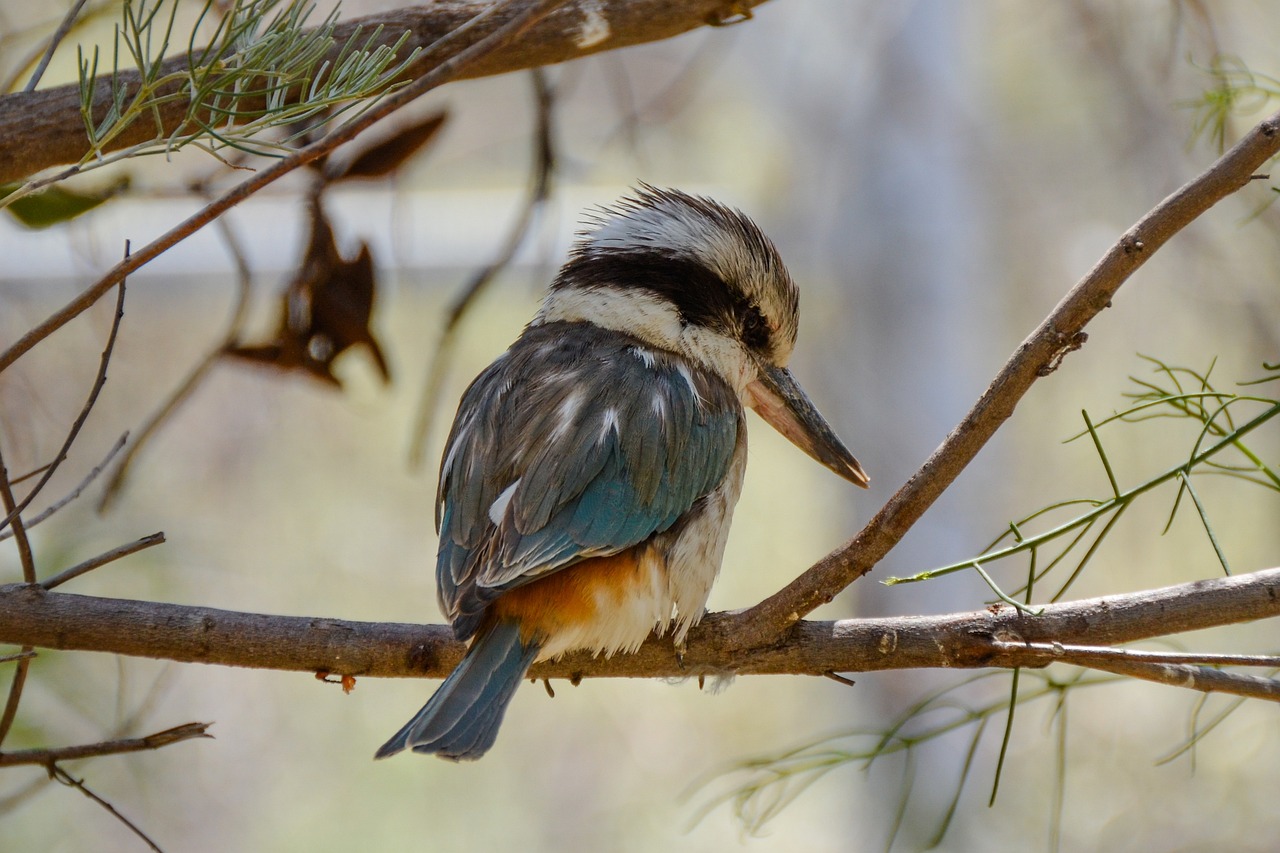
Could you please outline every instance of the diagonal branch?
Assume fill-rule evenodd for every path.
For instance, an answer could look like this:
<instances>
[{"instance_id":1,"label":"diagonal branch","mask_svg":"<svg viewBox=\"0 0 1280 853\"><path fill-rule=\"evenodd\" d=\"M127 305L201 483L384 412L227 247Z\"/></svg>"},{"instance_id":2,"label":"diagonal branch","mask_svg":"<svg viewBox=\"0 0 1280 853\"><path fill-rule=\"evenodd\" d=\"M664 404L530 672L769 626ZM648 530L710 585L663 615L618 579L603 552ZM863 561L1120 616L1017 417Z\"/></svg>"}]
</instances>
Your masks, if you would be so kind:
<instances>
[{"instance_id":1,"label":"diagonal branch","mask_svg":"<svg viewBox=\"0 0 1280 853\"><path fill-rule=\"evenodd\" d=\"M1280 116L1278 112L1259 124L1206 171L1169 196L1120 237L1085 277L1078 282L1033 333L1019 346L963 420L928 459L853 539L815 564L783 589L726 624L722 641L735 649L768 643L871 570L891 550L965 468L1011 414L1019 401L1036 380L1053 372L1067 354L1081 347L1087 338L1082 329L1105 308L1128 278L1174 235L1227 196L1249 184L1257 170L1280 151Z\"/></svg>"}]
</instances>

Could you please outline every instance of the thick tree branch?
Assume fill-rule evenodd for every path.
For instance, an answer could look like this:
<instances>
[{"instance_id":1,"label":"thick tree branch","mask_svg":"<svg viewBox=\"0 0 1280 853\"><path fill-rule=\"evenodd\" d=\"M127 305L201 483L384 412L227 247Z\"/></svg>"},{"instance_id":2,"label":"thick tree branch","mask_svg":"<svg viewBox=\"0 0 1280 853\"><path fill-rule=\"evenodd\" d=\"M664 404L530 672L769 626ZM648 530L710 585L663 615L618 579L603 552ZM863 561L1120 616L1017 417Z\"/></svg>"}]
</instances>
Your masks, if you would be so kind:
<instances>
[{"instance_id":1,"label":"thick tree branch","mask_svg":"<svg viewBox=\"0 0 1280 853\"><path fill-rule=\"evenodd\" d=\"M1029 616L1005 605L959 614L798 623L786 643L736 652L717 641L728 614L713 614L691 633L684 656L678 657L669 638L651 638L637 653L605 659L579 653L533 667L533 678L633 677L692 677L731 674L808 674L898 669L1045 666L1055 658L1041 647L1023 644L1111 645L1280 615L1280 567L1253 573L1192 582L1163 588L1046 606L1042 616ZM101 598L49 592L37 585L0 585L0 642L47 648L104 652L185 662L382 677L443 677L457 664L465 650L446 627L241 613L202 607Z\"/></svg>"},{"instance_id":2,"label":"thick tree branch","mask_svg":"<svg viewBox=\"0 0 1280 853\"><path fill-rule=\"evenodd\" d=\"M829 601L882 560L972 460L1013 411L1019 401L1036 380L1053 372L1066 355L1085 343L1084 326L1108 306L1123 283L1170 238L1224 198L1250 183L1257 171L1280 151L1280 112L1256 126L1210 168L1164 200L1124 234L1017 349L967 415L918 470L853 539L815 564L783 589L726 624L725 643L738 647L769 643L816 608Z\"/></svg>"},{"instance_id":3,"label":"thick tree branch","mask_svg":"<svg viewBox=\"0 0 1280 853\"><path fill-rule=\"evenodd\" d=\"M483 77L558 63L602 51L670 38L696 28L734 18L765 0L596 0L589 4L571 4L550 15L533 27L525 38L510 43L467 66L459 75L465 78ZM88 150L78 86L70 85L32 92L16 93L0 97L0 183L19 180L56 165L78 162ZM340 22L335 31L335 53L359 27L367 35L381 25L380 42L391 46L407 29L411 34L405 49L426 48L495 4L490 0L438 0L432 3ZM498 13L451 46L442 59L447 59L494 33L524 10L520 4ZM144 142L156 135L153 122L140 122L112 143L111 151ZM189 106L183 101L162 104L158 116L168 134ZM110 101L108 74L97 82L93 114L102 116ZM166 71L186 68L187 56L173 56L165 65ZM120 78L132 87L138 83L137 71L126 71Z\"/></svg>"}]
</instances>

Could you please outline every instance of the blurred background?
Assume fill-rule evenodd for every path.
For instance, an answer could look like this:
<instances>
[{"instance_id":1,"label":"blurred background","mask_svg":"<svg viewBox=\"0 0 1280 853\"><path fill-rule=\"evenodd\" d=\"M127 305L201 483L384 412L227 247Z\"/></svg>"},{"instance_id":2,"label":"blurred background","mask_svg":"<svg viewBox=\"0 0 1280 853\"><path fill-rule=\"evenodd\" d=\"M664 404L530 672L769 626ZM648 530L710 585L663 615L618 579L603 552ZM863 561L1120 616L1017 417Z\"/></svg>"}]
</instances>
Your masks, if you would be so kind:
<instances>
[{"instance_id":1,"label":"blurred background","mask_svg":"<svg viewBox=\"0 0 1280 853\"><path fill-rule=\"evenodd\" d=\"M439 447L461 390L527 322L588 207L611 202L640 180L710 195L748 211L776 242L802 289L802 332L792 367L873 477L869 494L838 481L751 418L752 460L712 609L748 607L850 537L945 437L1017 345L1126 228L1219 155L1212 132L1194 133L1216 61L1279 76L1280 7L1260 2L844 0L773 0L748 21L548 69L555 162L551 193L515 257L462 318L421 467L406 461L445 314L467 280L496 256L524 205L534 168L536 109L528 73L446 86L410 110L415 118L446 109L449 120L423 154L386 181L336 185L323 202L345 255L368 243L377 269L373 327L393 376L384 386L366 350L346 352L334 365L343 390L299 374L221 361L135 458L128 482L108 513L95 512L102 483L32 533L42 575L159 529L169 542L76 580L65 592L360 620L436 622L432 504ZM40 653L6 748L72 744L212 720L215 738L70 767L168 851L283 850L878 850L927 848L955 808L939 850L1268 850L1279 832L1280 732L1274 708L1245 703L1189 751L1162 762L1232 702L1141 683L1056 693L1019 709L995 805L987 807L1005 718L967 727L876 762L837 765L760 828L714 800L755 777L729 773L736 763L849 732L881 733L926 694L959 683L967 674L919 672L858 675L856 687L802 677L743 677L718 693L689 683L595 680L520 691L494 751L467 767L408 756L374 764L372 751L424 702L433 682L361 679L350 696L305 674L248 671L69 653ZM1280 210L1265 207L1275 182L1259 182L1194 223L1141 269L1089 329L1089 343L1028 394L1014 418L885 562L815 617L954 612L984 607L992 592L970 573L890 588L875 582L974 556L1018 518L1054 501L1110 493L1094 448L1066 439L1125 404L1132 377L1156 378L1141 354L1206 371L1226 390L1280 359ZM134 275L108 384L70 460L46 494L62 495L155 410L222 336L236 300L237 272L223 233L211 226ZM130 162L78 185L103 188L128 173L129 191L68 224L34 231L0 216L0 348L46 317L118 260L126 238L140 246L203 204L187 183L239 181L197 151ZM10 471L29 471L55 452L92 381L115 301L108 298L0 376L0 435ZM1131 591L1221 574L1198 516L1185 507L1161 537L1175 490L1169 486L1129 512L1069 592L1074 597ZM29 768L0 772L0 848L57 851L141 849L139 841L102 809ZM224 217L253 275L247 342L266 340L307 235L301 177L277 184ZM1272 493L1208 477L1199 491L1235 572L1280 565L1280 504ZM1161 419L1103 433L1120 483L1133 485L1185 459L1197 426ZM68 5L0 0L0 77L7 77L54 27ZM1275 626L1260 624L1177 639L1191 650L1275 653ZM118 2L61 48L45 85L75 80L74 43L109 45ZM973 683L923 726L1008 697L1009 677ZM1228 145L1265 114L1268 99L1251 92L1220 128ZM0 542L0 582L22 577L12 545ZM1249 445L1274 466L1280 442L1264 429ZM1024 560L993 572L1011 590L1026 576ZM345 2L344 18L396 6ZM832 743L854 752L869 744L854 737Z\"/></svg>"}]
</instances>

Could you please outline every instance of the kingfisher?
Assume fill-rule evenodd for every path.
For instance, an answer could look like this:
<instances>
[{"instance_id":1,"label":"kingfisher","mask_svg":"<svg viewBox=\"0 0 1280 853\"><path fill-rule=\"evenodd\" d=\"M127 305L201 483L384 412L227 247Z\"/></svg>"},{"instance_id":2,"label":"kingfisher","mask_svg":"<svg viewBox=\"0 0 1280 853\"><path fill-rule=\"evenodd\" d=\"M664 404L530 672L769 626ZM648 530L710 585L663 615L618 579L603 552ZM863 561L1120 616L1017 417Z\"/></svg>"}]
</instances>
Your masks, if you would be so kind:
<instances>
[{"instance_id":1,"label":"kingfisher","mask_svg":"<svg viewBox=\"0 0 1280 853\"><path fill-rule=\"evenodd\" d=\"M632 194L590 216L534 318L515 341L465 391L445 446L436 501L438 599L459 641L471 641L464 658L420 711L375 754L379 759L407 749L456 761L478 759L491 748L513 694L533 663L582 649L605 655L636 650L652 633L670 632L678 649L701 616L720 565L747 462L746 407L752 408L799 448L849 482L865 487L869 478L787 369L798 331L798 290L772 242L747 215L708 198L643 184Z\"/></svg>"}]
</instances>

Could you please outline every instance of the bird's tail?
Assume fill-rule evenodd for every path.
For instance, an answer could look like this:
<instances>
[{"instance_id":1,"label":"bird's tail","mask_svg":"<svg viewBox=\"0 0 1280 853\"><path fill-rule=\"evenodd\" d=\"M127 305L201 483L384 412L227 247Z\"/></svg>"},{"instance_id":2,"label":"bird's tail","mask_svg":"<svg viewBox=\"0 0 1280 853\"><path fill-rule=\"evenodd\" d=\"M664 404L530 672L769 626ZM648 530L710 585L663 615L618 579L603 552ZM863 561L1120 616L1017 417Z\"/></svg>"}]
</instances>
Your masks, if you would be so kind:
<instances>
[{"instance_id":1,"label":"bird's tail","mask_svg":"<svg viewBox=\"0 0 1280 853\"><path fill-rule=\"evenodd\" d=\"M500 620L487 627L472 644L463 660L420 711L376 753L375 758L384 758L407 748L455 761L478 759L492 747L506 710L518 686L536 657L540 647L538 642L525 643L520 640L519 627L514 621Z\"/></svg>"}]
</instances>

